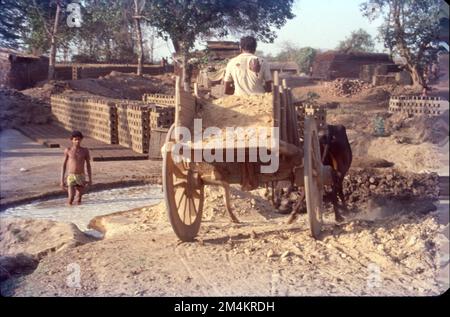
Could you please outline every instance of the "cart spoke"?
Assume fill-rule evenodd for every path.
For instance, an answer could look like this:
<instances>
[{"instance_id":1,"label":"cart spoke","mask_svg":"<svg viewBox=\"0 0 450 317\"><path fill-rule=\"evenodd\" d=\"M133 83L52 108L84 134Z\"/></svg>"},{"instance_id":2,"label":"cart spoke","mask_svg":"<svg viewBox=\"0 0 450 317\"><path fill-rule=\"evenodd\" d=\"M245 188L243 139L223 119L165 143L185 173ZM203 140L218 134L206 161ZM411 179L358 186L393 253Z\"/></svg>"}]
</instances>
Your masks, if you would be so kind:
<instances>
[{"instance_id":1,"label":"cart spoke","mask_svg":"<svg viewBox=\"0 0 450 317\"><path fill-rule=\"evenodd\" d=\"M192 191L192 197L197 199L201 199L201 195L199 191L198 193L197 190L193 190L195 191Z\"/></svg>"},{"instance_id":2,"label":"cart spoke","mask_svg":"<svg viewBox=\"0 0 450 317\"><path fill-rule=\"evenodd\" d=\"M180 197L177 205L177 209L180 209L182 200L183 200L183 197L185 197L185 189L182 190L184 191L182 191L180 196L178 197ZM179 194L179 191L178 192Z\"/></svg>"},{"instance_id":3,"label":"cart spoke","mask_svg":"<svg viewBox=\"0 0 450 317\"><path fill-rule=\"evenodd\" d=\"M195 214L196 217L198 214L197 208L195 202L195 201L196 200L192 199L192 203Z\"/></svg>"},{"instance_id":4,"label":"cart spoke","mask_svg":"<svg viewBox=\"0 0 450 317\"><path fill-rule=\"evenodd\" d=\"M193 223L192 217L192 213L194 213L194 217L195 216L194 209L193 199L191 198L189 198L189 217L190 223ZM195 221L195 217L194 218Z\"/></svg>"},{"instance_id":5,"label":"cart spoke","mask_svg":"<svg viewBox=\"0 0 450 317\"><path fill-rule=\"evenodd\" d=\"M183 223L186 223L186 215L187 201L187 197L185 197L184 201L183 216Z\"/></svg>"},{"instance_id":6,"label":"cart spoke","mask_svg":"<svg viewBox=\"0 0 450 317\"><path fill-rule=\"evenodd\" d=\"M174 183L174 188L176 189L180 188L184 188L184 190L186 190L187 182L183 180L179 181L178 181Z\"/></svg>"}]
</instances>

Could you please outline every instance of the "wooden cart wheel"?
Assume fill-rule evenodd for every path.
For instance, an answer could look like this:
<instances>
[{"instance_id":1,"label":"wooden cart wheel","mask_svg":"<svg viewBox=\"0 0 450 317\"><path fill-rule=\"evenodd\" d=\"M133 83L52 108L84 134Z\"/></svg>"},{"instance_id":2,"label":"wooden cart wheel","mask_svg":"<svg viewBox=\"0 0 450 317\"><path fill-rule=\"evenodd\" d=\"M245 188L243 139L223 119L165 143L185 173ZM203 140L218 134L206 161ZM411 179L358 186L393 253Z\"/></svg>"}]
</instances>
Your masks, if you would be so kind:
<instances>
[{"instance_id":1,"label":"wooden cart wheel","mask_svg":"<svg viewBox=\"0 0 450 317\"><path fill-rule=\"evenodd\" d=\"M188 165L184 162L176 163L173 158L171 152L164 150L162 153L163 160L162 175L165 203L169 220L175 233L181 241L193 241L199 230L202 216L204 197L204 190L198 175L194 171L190 170ZM166 139L166 146L171 142L175 142L171 137L174 125L169 130Z\"/></svg>"},{"instance_id":2,"label":"wooden cart wheel","mask_svg":"<svg viewBox=\"0 0 450 317\"><path fill-rule=\"evenodd\" d=\"M316 123L313 118L306 116L305 118L304 131L304 172L305 194L309 224L312 236L317 239L320 234L323 222L322 218L323 204L323 185L321 179L322 166L319 141Z\"/></svg>"}]
</instances>

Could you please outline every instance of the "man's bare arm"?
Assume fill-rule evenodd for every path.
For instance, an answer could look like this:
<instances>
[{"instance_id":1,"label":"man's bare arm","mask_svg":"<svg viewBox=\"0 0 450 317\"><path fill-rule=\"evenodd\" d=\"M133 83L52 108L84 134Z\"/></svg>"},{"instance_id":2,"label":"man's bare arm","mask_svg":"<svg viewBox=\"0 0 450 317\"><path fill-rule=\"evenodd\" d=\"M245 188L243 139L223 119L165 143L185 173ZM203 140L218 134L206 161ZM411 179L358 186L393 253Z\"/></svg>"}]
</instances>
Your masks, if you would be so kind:
<instances>
[{"instance_id":1,"label":"man's bare arm","mask_svg":"<svg viewBox=\"0 0 450 317\"><path fill-rule=\"evenodd\" d=\"M61 173L60 185L64 190L64 183L65 173L67 165L68 157L69 159L68 153L68 149L65 149L64 154L64 159L62 168Z\"/></svg>"},{"instance_id":2,"label":"man's bare arm","mask_svg":"<svg viewBox=\"0 0 450 317\"><path fill-rule=\"evenodd\" d=\"M234 87L232 82L228 82L226 81L224 82L225 86L225 94L228 95L233 95L234 93Z\"/></svg>"}]
</instances>

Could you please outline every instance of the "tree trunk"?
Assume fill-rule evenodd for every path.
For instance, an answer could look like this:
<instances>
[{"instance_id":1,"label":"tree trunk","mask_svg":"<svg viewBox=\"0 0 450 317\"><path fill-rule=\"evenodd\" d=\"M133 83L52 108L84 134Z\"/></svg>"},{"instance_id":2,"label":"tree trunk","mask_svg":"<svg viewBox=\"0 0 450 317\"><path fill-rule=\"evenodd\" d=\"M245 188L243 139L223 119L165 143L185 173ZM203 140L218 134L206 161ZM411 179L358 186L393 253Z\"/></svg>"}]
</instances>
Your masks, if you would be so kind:
<instances>
[{"instance_id":1,"label":"tree trunk","mask_svg":"<svg viewBox=\"0 0 450 317\"><path fill-rule=\"evenodd\" d=\"M411 66L409 67L413 82L413 86L419 86L423 87L426 86L425 80L423 75L423 71L417 66Z\"/></svg>"},{"instance_id":2,"label":"tree trunk","mask_svg":"<svg viewBox=\"0 0 450 317\"><path fill-rule=\"evenodd\" d=\"M137 69L137 74L138 76L142 76L143 68L143 48L142 35L140 23L140 19L135 19L136 33L138 48L138 54L137 64L138 62Z\"/></svg>"},{"instance_id":3,"label":"tree trunk","mask_svg":"<svg viewBox=\"0 0 450 317\"><path fill-rule=\"evenodd\" d=\"M135 10L135 17L134 21L135 21L136 36L138 49L137 74L138 76L142 76L143 66L143 47L142 34L140 20L140 13L138 4L138 0L134 0Z\"/></svg>"},{"instance_id":4,"label":"tree trunk","mask_svg":"<svg viewBox=\"0 0 450 317\"><path fill-rule=\"evenodd\" d=\"M56 54L57 44L56 38L58 27L61 9L61 7L59 1L57 1L57 5L54 24L53 29L51 33L51 38L50 55L49 60L48 79L50 80L54 79L55 69Z\"/></svg>"},{"instance_id":5,"label":"tree trunk","mask_svg":"<svg viewBox=\"0 0 450 317\"><path fill-rule=\"evenodd\" d=\"M190 77L188 73L188 52L184 50L183 49L182 56L182 79L184 91L189 92L190 90Z\"/></svg>"}]
</instances>

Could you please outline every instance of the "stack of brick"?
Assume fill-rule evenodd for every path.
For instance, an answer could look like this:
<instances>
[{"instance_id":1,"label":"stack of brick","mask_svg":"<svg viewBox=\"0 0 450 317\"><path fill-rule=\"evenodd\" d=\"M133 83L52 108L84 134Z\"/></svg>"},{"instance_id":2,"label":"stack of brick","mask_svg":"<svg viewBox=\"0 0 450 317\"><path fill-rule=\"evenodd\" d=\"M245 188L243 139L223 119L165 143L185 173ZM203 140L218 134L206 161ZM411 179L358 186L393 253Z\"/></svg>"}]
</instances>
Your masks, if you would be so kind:
<instances>
[{"instance_id":1,"label":"stack of brick","mask_svg":"<svg viewBox=\"0 0 450 317\"><path fill-rule=\"evenodd\" d=\"M149 149L150 131L149 116L150 108L142 103L136 102L133 103L129 102L127 103L117 104L118 124L118 140L119 144L130 148L139 153L148 153Z\"/></svg>"},{"instance_id":2,"label":"stack of brick","mask_svg":"<svg viewBox=\"0 0 450 317\"><path fill-rule=\"evenodd\" d=\"M423 115L440 115L449 110L449 104L447 100L443 100L438 97L407 96L391 96L389 104L389 112L393 113L397 112L401 112L410 114Z\"/></svg>"},{"instance_id":3,"label":"stack of brick","mask_svg":"<svg viewBox=\"0 0 450 317\"><path fill-rule=\"evenodd\" d=\"M115 103L111 100L103 98L99 98L94 96L66 95L61 94L51 96L51 108L55 123L64 128L70 130L81 130L87 136L91 137L109 144L118 144L117 121L117 113Z\"/></svg>"},{"instance_id":4,"label":"stack of brick","mask_svg":"<svg viewBox=\"0 0 450 317\"><path fill-rule=\"evenodd\" d=\"M150 134L149 157L153 159L161 159L161 147L163 146L168 130L175 120L175 95L153 94L143 94L143 100L145 103L150 104L150 111L149 115L150 119Z\"/></svg>"},{"instance_id":5,"label":"stack of brick","mask_svg":"<svg viewBox=\"0 0 450 317\"><path fill-rule=\"evenodd\" d=\"M170 106L175 107L175 97L174 95L156 94L144 94L142 99L144 103L153 104L164 106Z\"/></svg>"},{"instance_id":6,"label":"stack of brick","mask_svg":"<svg viewBox=\"0 0 450 317\"><path fill-rule=\"evenodd\" d=\"M151 108L150 115L150 129L164 128L168 129L174 123L175 113L175 109L174 107L170 107L157 105L153 105Z\"/></svg>"}]
</instances>

